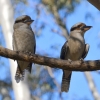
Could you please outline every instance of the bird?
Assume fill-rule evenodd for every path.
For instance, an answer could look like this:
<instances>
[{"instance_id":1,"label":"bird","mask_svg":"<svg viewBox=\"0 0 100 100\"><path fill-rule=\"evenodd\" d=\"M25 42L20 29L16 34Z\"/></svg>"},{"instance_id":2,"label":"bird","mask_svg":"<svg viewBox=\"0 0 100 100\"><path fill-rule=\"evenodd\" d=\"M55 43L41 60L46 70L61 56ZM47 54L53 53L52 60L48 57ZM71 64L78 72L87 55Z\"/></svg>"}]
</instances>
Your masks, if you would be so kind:
<instances>
[{"instance_id":1,"label":"bird","mask_svg":"<svg viewBox=\"0 0 100 100\"><path fill-rule=\"evenodd\" d=\"M81 22L79 22L77 23L71 27L70 32L69 38L68 39L64 44L61 49L60 55L60 59L71 61L82 60L82 62L85 57L86 57L89 50L89 46L90 48L89 44L85 44L85 41L84 36L85 32L91 28L93 26L87 26L83 23ZM70 83L72 72L73 71L63 70L63 74L62 78L61 89L62 92L67 92L69 91Z\"/></svg>"},{"instance_id":2,"label":"bird","mask_svg":"<svg viewBox=\"0 0 100 100\"><path fill-rule=\"evenodd\" d=\"M26 15L21 15L23 16L20 16L17 18L16 19L13 26L14 31L13 34L12 39L13 39L12 43L13 41L13 50L17 52L21 52L27 54L35 54L36 46L36 42L34 32L32 31L31 24L34 20L32 20L30 16ZM25 72L25 70L29 71L31 74L32 67L32 63L30 62L28 62L17 60L17 68L16 72L15 77L16 82L19 83L19 82L24 80Z\"/></svg>"}]
</instances>

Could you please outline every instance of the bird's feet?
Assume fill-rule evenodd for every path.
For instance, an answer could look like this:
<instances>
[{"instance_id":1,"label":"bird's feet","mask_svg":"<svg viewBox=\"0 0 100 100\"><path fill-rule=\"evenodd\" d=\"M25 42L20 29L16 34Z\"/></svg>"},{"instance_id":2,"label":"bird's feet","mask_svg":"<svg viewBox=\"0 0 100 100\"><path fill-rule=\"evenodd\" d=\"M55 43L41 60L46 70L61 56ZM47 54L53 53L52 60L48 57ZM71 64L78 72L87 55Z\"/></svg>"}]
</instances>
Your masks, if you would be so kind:
<instances>
[{"instance_id":1,"label":"bird's feet","mask_svg":"<svg viewBox=\"0 0 100 100\"><path fill-rule=\"evenodd\" d=\"M81 57L80 61L84 61L83 57L82 59Z\"/></svg>"},{"instance_id":2,"label":"bird's feet","mask_svg":"<svg viewBox=\"0 0 100 100\"><path fill-rule=\"evenodd\" d=\"M84 61L84 59L82 58L80 60L82 64Z\"/></svg>"},{"instance_id":3,"label":"bird's feet","mask_svg":"<svg viewBox=\"0 0 100 100\"><path fill-rule=\"evenodd\" d=\"M32 53L32 52L27 51L23 51L21 52L30 56L34 55Z\"/></svg>"},{"instance_id":4,"label":"bird's feet","mask_svg":"<svg viewBox=\"0 0 100 100\"><path fill-rule=\"evenodd\" d=\"M71 63L73 61L70 59L68 59L69 63Z\"/></svg>"},{"instance_id":5,"label":"bird's feet","mask_svg":"<svg viewBox=\"0 0 100 100\"><path fill-rule=\"evenodd\" d=\"M33 55L33 53L28 51L15 51L18 53L23 53L28 55L31 56Z\"/></svg>"}]
</instances>

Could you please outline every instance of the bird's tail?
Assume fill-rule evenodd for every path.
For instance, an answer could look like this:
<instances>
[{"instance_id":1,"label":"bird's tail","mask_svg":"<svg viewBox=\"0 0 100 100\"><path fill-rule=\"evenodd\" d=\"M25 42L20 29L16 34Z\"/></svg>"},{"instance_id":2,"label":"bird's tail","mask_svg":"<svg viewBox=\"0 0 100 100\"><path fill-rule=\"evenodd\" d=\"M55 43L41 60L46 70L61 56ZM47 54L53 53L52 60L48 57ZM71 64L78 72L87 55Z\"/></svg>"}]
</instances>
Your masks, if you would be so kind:
<instances>
[{"instance_id":1,"label":"bird's tail","mask_svg":"<svg viewBox=\"0 0 100 100\"><path fill-rule=\"evenodd\" d=\"M18 66L16 71L15 78L16 82L19 83L19 82L24 80L25 72L25 70L21 71L19 66Z\"/></svg>"},{"instance_id":2,"label":"bird's tail","mask_svg":"<svg viewBox=\"0 0 100 100\"><path fill-rule=\"evenodd\" d=\"M62 80L61 91L64 92L68 92L69 90L71 77L72 71L63 70L63 75Z\"/></svg>"},{"instance_id":3,"label":"bird's tail","mask_svg":"<svg viewBox=\"0 0 100 100\"><path fill-rule=\"evenodd\" d=\"M32 63L31 63L27 66L26 70L31 73L32 67Z\"/></svg>"}]
</instances>

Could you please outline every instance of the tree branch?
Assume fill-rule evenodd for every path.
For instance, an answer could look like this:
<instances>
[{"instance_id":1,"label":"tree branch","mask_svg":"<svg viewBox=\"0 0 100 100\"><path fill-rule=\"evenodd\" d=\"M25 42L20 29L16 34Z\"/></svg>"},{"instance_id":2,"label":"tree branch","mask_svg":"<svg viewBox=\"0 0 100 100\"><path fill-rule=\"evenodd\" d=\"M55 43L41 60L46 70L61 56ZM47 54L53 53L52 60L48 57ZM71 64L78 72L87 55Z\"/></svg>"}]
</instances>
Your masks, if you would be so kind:
<instances>
[{"instance_id":1,"label":"tree branch","mask_svg":"<svg viewBox=\"0 0 100 100\"><path fill-rule=\"evenodd\" d=\"M100 0L88 0L88 2L89 2L93 5L99 10L100 10Z\"/></svg>"},{"instance_id":2,"label":"tree branch","mask_svg":"<svg viewBox=\"0 0 100 100\"><path fill-rule=\"evenodd\" d=\"M62 35L68 40L69 37L68 30L67 30L65 25L60 18L60 17L57 10L57 6L54 4L51 9L52 9L52 11L55 17L56 22L57 22L61 29L63 34Z\"/></svg>"},{"instance_id":3,"label":"tree branch","mask_svg":"<svg viewBox=\"0 0 100 100\"><path fill-rule=\"evenodd\" d=\"M66 60L56 59L58 58L53 58L42 56L40 56L36 54L30 55L30 56L26 54L24 54L20 52L13 51L2 47L0 45L0 55L4 57L9 58L16 60L20 60L30 62L36 63L41 65L45 65L49 66L53 68L57 68L73 71L89 71L100 70L100 60L90 61L73 61L71 62Z\"/></svg>"}]
</instances>

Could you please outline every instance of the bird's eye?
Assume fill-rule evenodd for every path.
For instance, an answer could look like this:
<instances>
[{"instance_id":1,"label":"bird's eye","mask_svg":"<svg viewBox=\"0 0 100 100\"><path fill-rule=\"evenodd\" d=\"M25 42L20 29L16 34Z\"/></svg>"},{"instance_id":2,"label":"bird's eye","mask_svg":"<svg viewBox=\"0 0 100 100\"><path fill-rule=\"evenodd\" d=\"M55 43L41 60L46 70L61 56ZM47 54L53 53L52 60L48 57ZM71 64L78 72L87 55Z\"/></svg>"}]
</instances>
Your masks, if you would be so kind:
<instances>
[{"instance_id":1,"label":"bird's eye","mask_svg":"<svg viewBox=\"0 0 100 100\"><path fill-rule=\"evenodd\" d=\"M78 28L81 28L83 26L79 25Z\"/></svg>"},{"instance_id":2,"label":"bird's eye","mask_svg":"<svg viewBox=\"0 0 100 100\"><path fill-rule=\"evenodd\" d=\"M25 23L27 20L24 20Z\"/></svg>"},{"instance_id":3,"label":"bird's eye","mask_svg":"<svg viewBox=\"0 0 100 100\"><path fill-rule=\"evenodd\" d=\"M73 31L77 28L75 27L74 27L69 30L72 31Z\"/></svg>"}]
</instances>

